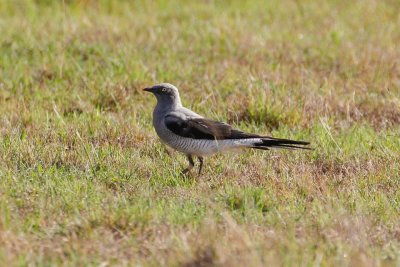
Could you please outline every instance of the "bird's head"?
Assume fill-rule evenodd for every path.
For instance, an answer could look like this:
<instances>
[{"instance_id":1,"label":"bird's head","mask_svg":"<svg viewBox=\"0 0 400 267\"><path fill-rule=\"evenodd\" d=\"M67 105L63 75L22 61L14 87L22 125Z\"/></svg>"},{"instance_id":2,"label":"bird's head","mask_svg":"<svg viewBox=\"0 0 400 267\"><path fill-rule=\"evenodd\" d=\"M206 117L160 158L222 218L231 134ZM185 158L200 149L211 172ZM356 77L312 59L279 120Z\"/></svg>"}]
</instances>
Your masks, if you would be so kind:
<instances>
[{"instance_id":1,"label":"bird's head","mask_svg":"<svg viewBox=\"0 0 400 267\"><path fill-rule=\"evenodd\" d=\"M178 89L173 85L168 83L160 83L162 84L158 84L151 87L145 88L142 90L153 93L157 99L158 103L162 105L172 105L174 106L181 105L181 103Z\"/></svg>"}]
</instances>

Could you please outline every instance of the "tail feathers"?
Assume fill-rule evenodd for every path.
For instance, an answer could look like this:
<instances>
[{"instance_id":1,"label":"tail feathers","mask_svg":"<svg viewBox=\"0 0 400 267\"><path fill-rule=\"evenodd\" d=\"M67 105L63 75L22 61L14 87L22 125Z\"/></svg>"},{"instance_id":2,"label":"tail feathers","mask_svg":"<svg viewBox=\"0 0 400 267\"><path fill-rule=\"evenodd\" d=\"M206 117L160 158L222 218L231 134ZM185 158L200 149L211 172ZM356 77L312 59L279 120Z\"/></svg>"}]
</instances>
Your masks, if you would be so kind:
<instances>
[{"instance_id":1,"label":"tail feathers","mask_svg":"<svg viewBox=\"0 0 400 267\"><path fill-rule=\"evenodd\" d=\"M311 143L304 141L298 141L287 139L283 139L268 137L264 137L266 138L262 138L262 143L258 143L254 144L251 148L259 149L264 150L269 150L269 148L275 148L294 149L299 149L312 150L312 148L308 147L307 146Z\"/></svg>"}]
</instances>

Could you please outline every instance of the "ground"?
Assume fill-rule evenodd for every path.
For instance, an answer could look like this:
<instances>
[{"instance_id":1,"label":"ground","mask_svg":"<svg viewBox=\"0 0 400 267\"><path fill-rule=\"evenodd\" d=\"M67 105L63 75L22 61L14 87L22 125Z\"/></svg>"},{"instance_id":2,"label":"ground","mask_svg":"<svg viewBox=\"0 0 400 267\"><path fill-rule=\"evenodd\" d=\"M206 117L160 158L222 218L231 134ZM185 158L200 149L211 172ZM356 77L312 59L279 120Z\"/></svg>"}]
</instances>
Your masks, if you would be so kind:
<instances>
[{"instance_id":1,"label":"ground","mask_svg":"<svg viewBox=\"0 0 400 267\"><path fill-rule=\"evenodd\" d=\"M159 266L400 266L400 2L395 0L377 1L300 1L296 0L270 1L80 1L0 0L0 265L23 266L112 266L116 265ZM313 151L246 151L207 158L203 174L184 177L179 172L188 164L180 153L167 154L152 128L151 115L156 99L140 89L161 82L168 82L180 87L183 104L208 117L229 122L246 131L312 142Z\"/></svg>"}]
</instances>

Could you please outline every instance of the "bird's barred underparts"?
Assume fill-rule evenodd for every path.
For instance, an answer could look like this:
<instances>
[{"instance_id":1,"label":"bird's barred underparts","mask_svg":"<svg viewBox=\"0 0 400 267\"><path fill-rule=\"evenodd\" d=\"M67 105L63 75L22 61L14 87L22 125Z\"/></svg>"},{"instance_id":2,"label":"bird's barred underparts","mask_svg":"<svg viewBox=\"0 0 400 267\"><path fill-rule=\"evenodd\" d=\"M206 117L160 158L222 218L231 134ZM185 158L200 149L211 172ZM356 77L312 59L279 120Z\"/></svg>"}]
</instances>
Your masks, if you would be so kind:
<instances>
[{"instance_id":1,"label":"bird's barred underparts","mask_svg":"<svg viewBox=\"0 0 400 267\"><path fill-rule=\"evenodd\" d=\"M205 156L214 154L219 152L223 152L234 149L240 148L251 147L258 143L262 143L262 140L258 138L242 139L216 140L218 139L211 140L203 139L195 139L182 137L177 135L165 128L155 130L163 142L178 151L186 154L198 156Z\"/></svg>"}]
</instances>

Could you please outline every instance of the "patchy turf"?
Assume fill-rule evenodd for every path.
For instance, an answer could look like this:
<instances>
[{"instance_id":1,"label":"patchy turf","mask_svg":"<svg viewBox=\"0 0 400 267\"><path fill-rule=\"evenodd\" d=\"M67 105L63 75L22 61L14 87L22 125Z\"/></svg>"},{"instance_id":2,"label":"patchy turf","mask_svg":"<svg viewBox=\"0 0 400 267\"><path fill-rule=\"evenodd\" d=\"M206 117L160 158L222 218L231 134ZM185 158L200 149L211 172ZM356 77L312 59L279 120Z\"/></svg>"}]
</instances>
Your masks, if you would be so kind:
<instances>
[{"instance_id":1,"label":"patchy turf","mask_svg":"<svg viewBox=\"0 0 400 267\"><path fill-rule=\"evenodd\" d=\"M10 264L16 266L48 265L235 266L295 265L306 266L400 266L400 30L400 3L396 1L235 1L58 1L0 0L0 265ZM178 174L187 162L179 153L167 154L157 138L151 124L151 112L156 100L140 90L144 87L161 82L170 82L180 87L184 104L209 117L231 122L245 130L311 141L315 151L250 151L207 158L203 176L187 179Z\"/></svg>"}]
</instances>

